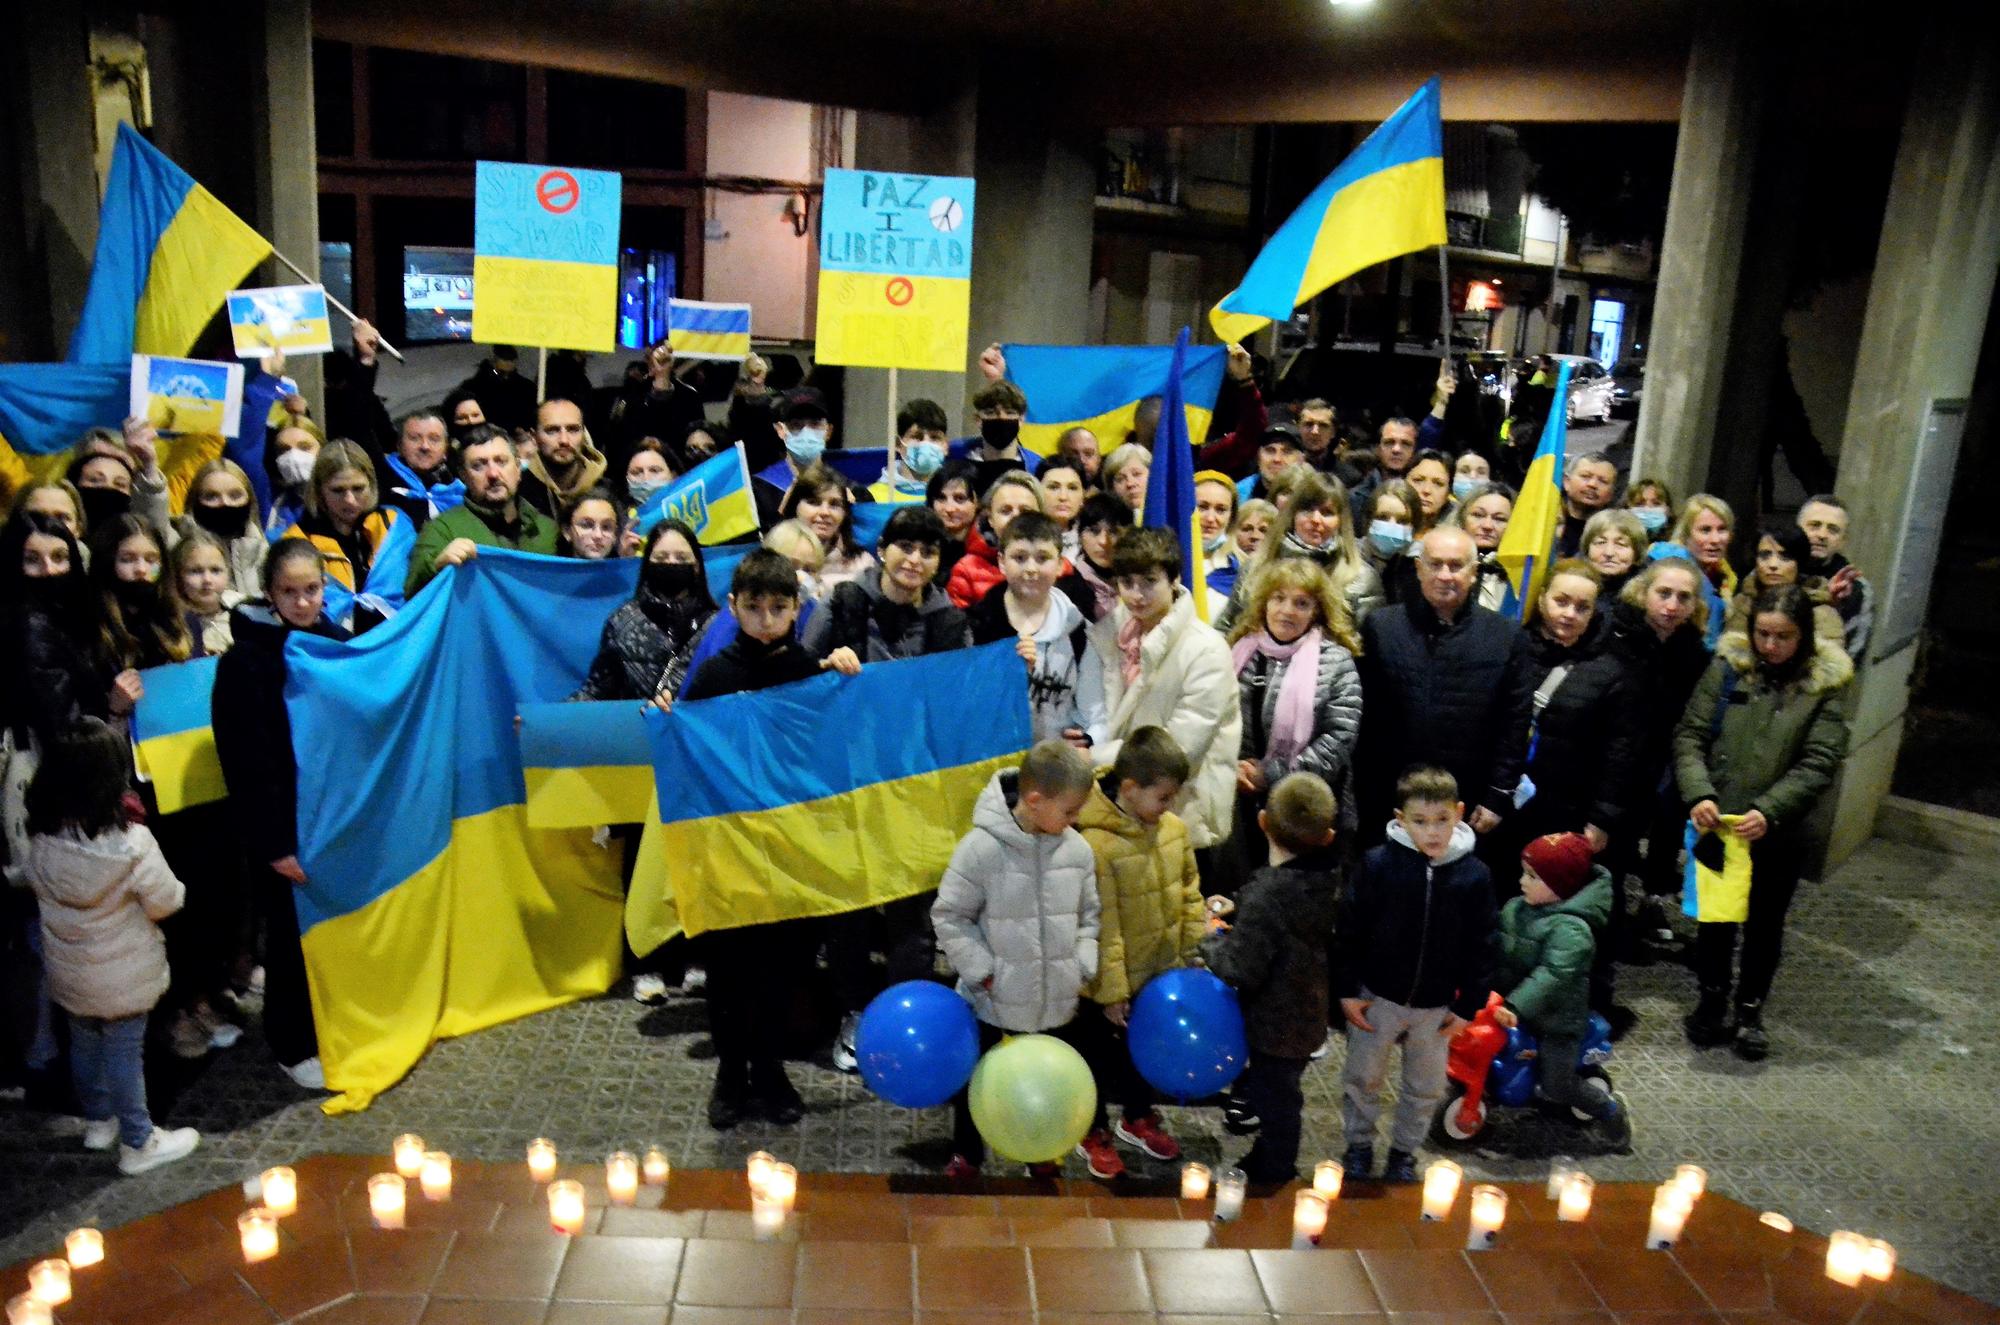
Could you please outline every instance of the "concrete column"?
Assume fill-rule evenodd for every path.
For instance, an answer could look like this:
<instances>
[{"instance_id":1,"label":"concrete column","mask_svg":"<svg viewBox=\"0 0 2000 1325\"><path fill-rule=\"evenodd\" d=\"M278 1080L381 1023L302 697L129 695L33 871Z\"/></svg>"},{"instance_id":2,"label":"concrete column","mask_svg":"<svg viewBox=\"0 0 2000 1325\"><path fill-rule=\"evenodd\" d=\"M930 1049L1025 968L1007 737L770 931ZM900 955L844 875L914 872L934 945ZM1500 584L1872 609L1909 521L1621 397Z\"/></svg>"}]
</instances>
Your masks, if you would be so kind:
<instances>
[{"instance_id":1,"label":"concrete column","mask_svg":"<svg viewBox=\"0 0 2000 1325\"><path fill-rule=\"evenodd\" d=\"M1948 17L1926 18L1896 160L1854 373L1837 485L1852 514L1848 552L1885 598L1899 576L1895 563L1931 402L1971 397L2000 269L2000 50L1952 31ZM1828 859L1838 862L1868 839L1895 766L1917 651L1915 643L1877 637L1850 701L1852 747L1831 801ZM1898 588L1928 600L1929 579Z\"/></svg>"},{"instance_id":2,"label":"concrete column","mask_svg":"<svg viewBox=\"0 0 2000 1325\"><path fill-rule=\"evenodd\" d=\"M257 127L257 215L255 224L273 246L305 270L314 281L319 277L319 224L317 206L317 164L313 98L311 0L267 0L263 8L262 58L252 121ZM316 418L325 419L324 380L320 356L302 356L287 363L287 373L297 381ZM264 267L276 284L295 284L300 278L274 261Z\"/></svg>"},{"instance_id":3,"label":"concrete column","mask_svg":"<svg viewBox=\"0 0 2000 1325\"><path fill-rule=\"evenodd\" d=\"M84 301L95 244L100 197L95 170L94 111L88 25L80 6L59 3L18 5L0 29L9 52L6 109L0 116L0 158L16 184L0 234L0 358L43 361L62 358Z\"/></svg>"},{"instance_id":4,"label":"concrete column","mask_svg":"<svg viewBox=\"0 0 2000 1325\"><path fill-rule=\"evenodd\" d=\"M1766 71L1752 7L1710 1L1700 15L1689 61L1661 257L1645 391L1637 427L1634 471L1663 477L1678 495L1697 490L1706 482L1727 375L1726 368L1766 86Z\"/></svg>"}]
</instances>

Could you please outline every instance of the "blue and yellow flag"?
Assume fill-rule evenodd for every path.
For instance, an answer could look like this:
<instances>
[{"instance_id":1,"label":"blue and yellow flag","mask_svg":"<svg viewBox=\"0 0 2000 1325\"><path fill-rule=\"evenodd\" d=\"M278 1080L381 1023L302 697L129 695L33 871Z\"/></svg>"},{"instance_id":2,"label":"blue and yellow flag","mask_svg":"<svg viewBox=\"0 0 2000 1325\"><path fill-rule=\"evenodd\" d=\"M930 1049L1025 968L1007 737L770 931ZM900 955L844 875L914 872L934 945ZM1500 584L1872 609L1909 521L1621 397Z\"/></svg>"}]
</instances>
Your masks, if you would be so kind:
<instances>
[{"instance_id":1,"label":"blue and yellow flag","mask_svg":"<svg viewBox=\"0 0 2000 1325\"><path fill-rule=\"evenodd\" d=\"M1545 581L1555 558L1556 541L1563 521L1562 481L1567 441L1567 405L1572 366L1568 360L1560 360L1546 421L1497 551L1497 558L1508 576L1515 595L1513 615L1519 621Z\"/></svg>"},{"instance_id":2,"label":"blue and yellow flag","mask_svg":"<svg viewBox=\"0 0 2000 1325\"><path fill-rule=\"evenodd\" d=\"M1203 544L1195 508L1193 452L1186 426L1186 412L1182 406L1183 361L1189 347L1190 330L1184 326L1177 336L1162 393L1162 412L1153 450L1155 460L1150 471L1142 518L1143 525L1164 528L1174 534L1181 548L1182 564L1181 580L1191 594L1198 617L1205 622L1209 619Z\"/></svg>"},{"instance_id":3,"label":"blue and yellow flag","mask_svg":"<svg viewBox=\"0 0 2000 1325\"><path fill-rule=\"evenodd\" d=\"M621 902L617 854L594 846L584 831L536 831L527 824L525 780L513 720L521 704L561 699L579 685L597 648L601 623L633 590L637 568L629 561L590 562L487 549L387 623L348 643L297 633L287 643L287 703L299 767L298 856L309 880L295 891L324 1071L337 1095L323 1106L329 1114L358 1110L402 1077L430 1044L604 990L619 972Z\"/></svg>"},{"instance_id":4,"label":"blue and yellow flag","mask_svg":"<svg viewBox=\"0 0 2000 1325\"><path fill-rule=\"evenodd\" d=\"M758 531L758 517L743 445L739 443L693 468L649 499L638 511L636 519L638 531L645 534L664 519L677 519L692 527L703 544L722 543Z\"/></svg>"},{"instance_id":5,"label":"blue and yellow flag","mask_svg":"<svg viewBox=\"0 0 2000 1325\"><path fill-rule=\"evenodd\" d=\"M521 707L520 749L525 778L527 823L532 828L593 828L600 825L645 822L655 807L651 747L641 703L630 701L588 702L527 704Z\"/></svg>"},{"instance_id":6,"label":"blue and yellow flag","mask_svg":"<svg viewBox=\"0 0 2000 1325\"><path fill-rule=\"evenodd\" d=\"M185 356L231 290L271 252L271 245L131 127L121 121L99 220L99 230L88 293L66 357L73 363L109 364L127 362L134 353Z\"/></svg>"},{"instance_id":7,"label":"blue and yellow flag","mask_svg":"<svg viewBox=\"0 0 2000 1325\"><path fill-rule=\"evenodd\" d=\"M830 673L786 686L676 705L670 713L649 712L667 876L687 934L845 912L934 889L970 819L975 800L995 771L1015 764L1032 742L1026 675L1011 641L901 661L870 664L854 679ZM966 721L967 695L981 696L979 721Z\"/></svg>"},{"instance_id":8,"label":"blue and yellow flag","mask_svg":"<svg viewBox=\"0 0 2000 1325\"><path fill-rule=\"evenodd\" d=\"M669 300L668 317L669 341L677 357L696 359L741 360L751 352L751 305L746 303L714 303L673 298Z\"/></svg>"},{"instance_id":9,"label":"blue and yellow flag","mask_svg":"<svg viewBox=\"0 0 2000 1325\"><path fill-rule=\"evenodd\" d=\"M0 490L16 490L24 484L59 479L75 457L75 445L86 430L101 426L117 432L130 407L131 359L118 364L54 363L0 364ZM194 473L205 463L227 453L224 438L211 434L185 434L159 438L159 463L168 483L170 506L177 512Z\"/></svg>"},{"instance_id":10,"label":"blue and yellow flag","mask_svg":"<svg viewBox=\"0 0 2000 1325\"><path fill-rule=\"evenodd\" d=\"M406 603L406 585L417 538L415 522L400 510L383 507L384 514L390 516L382 543L374 551L368 574L359 590L351 590L329 574L324 584L324 610L327 617L351 629L357 604L368 606L385 618L400 612Z\"/></svg>"},{"instance_id":11,"label":"blue and yellow flag","mask_svg":"<svg viewBox=\"0 0 2000 1325\"><path fill-rule=\"evenodd\" d=\"M132 714L131 731L136 766L141 776L152 783L159 812L163 815L224 799L227 793L211 727L211 696L219 658L207 657L145 670L140 673L145 693Z\"/></svg>"},{"instance_id":12,"label":"blue and yellow flag","mask_svg":"<svg viewBox=\"0 0 2000 1325\"><path fill-rule=\"evenodd\" d=\"M1253 262L1240 284L1214 307L1209 318L1216 335L1225 342L1242 341L1271 322L1288 320L1300 303L1357 271L1417 249L1446 243L1439 80L1433 77L1382 124L1285 220Z\"/></svg>"},{"instance_id":13,"label":"blue and yellow flag","mask_svg":"<svg viewBox=\"0 0 2000 1325\"><path fill-rule=\"evenodd\" d=\"M1171 346L1059 346L1010 344L1003 346L1009 377L1027 397L1027 412L1020 429L1021 446L1040 455L1052 455L1062 434L1075 427L1089 428L1106 454L1127 439L1141 399L1161 393L1175 352ZM1205 439L1224 373L1226 352L1222 347L1190 348L1184 358L1179 383L1185 411L1186 436Z\"/></svg>"}]
</instances>

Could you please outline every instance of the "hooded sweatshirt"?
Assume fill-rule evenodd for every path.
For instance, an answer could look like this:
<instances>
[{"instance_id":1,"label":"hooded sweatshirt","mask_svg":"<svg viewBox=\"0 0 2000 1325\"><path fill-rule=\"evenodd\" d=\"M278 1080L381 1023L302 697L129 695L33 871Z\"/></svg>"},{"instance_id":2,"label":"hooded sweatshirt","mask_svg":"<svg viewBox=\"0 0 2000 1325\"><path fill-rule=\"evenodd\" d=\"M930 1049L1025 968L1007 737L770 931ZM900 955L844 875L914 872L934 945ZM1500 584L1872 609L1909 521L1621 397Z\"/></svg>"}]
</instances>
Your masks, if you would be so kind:
<instances>
[{"instance_id":1,"label":"hooded sweatshirt","mask_svg":"<svg viewBox=\"0 0 2000 1325\"><path fill-rule=\"evenodd\" d=\"M1052 590L1048 595L1049 609L1034 636L1038 658L1028 677L1034 740L1059 739L1066 729L1081 729L1089 736L1094 748L1106 743L1108 731L1101 659L1089 645L1088 623L1076 606L1063 594ZM1018 633L1007 618L1004 587L988 593L967 614L974 645L1017 639Z\"/></svg>"},{"instance_id":2,"label":"hooded sweatshirt","mask_svg":"<svg viewBox=\"0 0 2000 1325\"><path fill-rule=\"evenodd\" d=\"M185 888L171 870L150 830L134 824L89 839L73 833L32 837L25 874L39 902L45 967L52 1001L73 1015L111 1019L149 1012L168 989L169 973L164 940L156 922L181 909Z\"/></svg>"},{"instance_id":3,"label":"hooded sweatshirt","mask_svg":"<svg viewBox=\"0 0 2000 1325\"><path fill-rule=\"evenodd\" d=\"M808 648L823 657L839 647L851 647L863 663L913 658L967 646L971 641L965 617L939 589L927 584L917 602L905 605L894 602L882 591L880 566L870 566L855 579L834 585L823 605L804 626L803 639Z\"/></svg>"},{"instance_id":4,"label":"hooded sweatshirt","mask_svg":"<svg viewBox=\"0 0 2000 1325\"><path fill-rule=\"evenodd\" d=\"M561 506L580 494L588 491L601 481L609 466L606 458L587 437L579 449L575 469L569 481L560 484L553 479L538 448L529 455L518 493L518 500L525 505L531 506L551 520L559 520Z\"/></svg>"},{"instance_id":5,"label":"hooded sweatshirt","mask_svg":"<svg viewBox=\"0 0 2000 1325\"><path fill-rule=\"evenodd\" d=\"M1496 915L1490 872L1474 853L1477 838L1469 825L1459 822L1442 857L1434 862L1417 850L1401 823L1391 822L1386 842L1367 852L1354 876L1337 930L1343 957L1335 978L1339 998L1375 996L1412 1008L1447 1008L1468 1021L1485 1005L1489 988Z\"/></svg>"}]
</instances>

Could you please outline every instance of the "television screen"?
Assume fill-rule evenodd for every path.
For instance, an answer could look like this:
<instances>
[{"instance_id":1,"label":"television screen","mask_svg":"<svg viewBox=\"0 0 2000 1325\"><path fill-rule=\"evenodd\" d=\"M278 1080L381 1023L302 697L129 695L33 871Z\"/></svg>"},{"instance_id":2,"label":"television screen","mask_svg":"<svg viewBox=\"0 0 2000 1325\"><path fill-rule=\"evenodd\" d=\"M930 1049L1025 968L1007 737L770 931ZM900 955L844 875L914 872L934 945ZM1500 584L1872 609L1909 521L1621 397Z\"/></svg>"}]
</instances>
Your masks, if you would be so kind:
<instances>
[{"instance_id":1,"label":"television screen","mask_svg":"<svg viewBox=\"0 0 2000 1325\"><path fill-rule=\"evenodd\" d=\"M404 290L405 338L410 342L470 341L472 334L473 292L473 251L467 248L405 247L403 269Z\"/></svg>"}]
</instances>

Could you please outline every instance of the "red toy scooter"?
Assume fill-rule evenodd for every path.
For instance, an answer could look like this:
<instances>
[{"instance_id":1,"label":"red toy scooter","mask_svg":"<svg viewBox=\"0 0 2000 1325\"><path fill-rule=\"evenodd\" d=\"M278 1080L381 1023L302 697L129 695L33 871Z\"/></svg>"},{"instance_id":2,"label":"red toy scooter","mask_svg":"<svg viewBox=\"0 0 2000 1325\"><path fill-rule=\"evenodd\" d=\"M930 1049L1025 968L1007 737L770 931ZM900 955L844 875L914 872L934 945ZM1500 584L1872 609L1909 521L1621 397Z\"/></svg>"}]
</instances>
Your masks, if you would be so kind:
<instances>
[{"instance_id":1,"label":"red toy scooter","mask_svg":"<svg viewBox=\"0 0 2000 1325\"><path fill-rule=\"evenodd\" d=\"M1497 992L1490 995L1486 1006L1450 1043L1447 1072L1450 1090L1433 1123L1431 1140L1442 1146L1468 1143L1485 1128L1491 1103L1519 1108L1534 1100L1539 1050L1536 1038L1522 1027L1504 1028L1493 1016L1504 1000ZM1592 1012L1581 1045L1578 1075L1610 1093L1612 1082L1602 1066L1612 1055L1608 1022Z\"/></svg>"}]
</instances>

